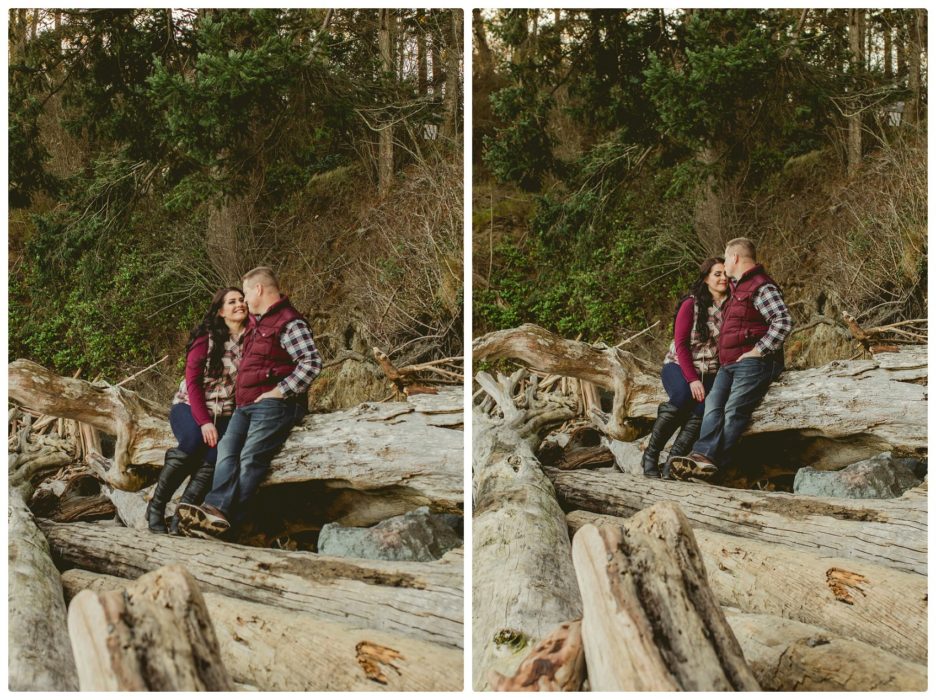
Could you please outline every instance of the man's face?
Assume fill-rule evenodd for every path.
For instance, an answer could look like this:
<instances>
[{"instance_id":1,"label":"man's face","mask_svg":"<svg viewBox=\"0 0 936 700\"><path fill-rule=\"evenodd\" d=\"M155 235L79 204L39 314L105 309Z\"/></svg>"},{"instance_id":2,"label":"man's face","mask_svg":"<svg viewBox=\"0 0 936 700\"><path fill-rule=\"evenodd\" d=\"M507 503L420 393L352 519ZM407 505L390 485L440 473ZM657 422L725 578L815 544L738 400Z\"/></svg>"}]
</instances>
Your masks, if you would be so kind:
<instances>
[{"instance_id":1,"label":"man's face","mask_svg":"<svg viewBox=\"0 0 936 700\"><path fill-rule=\"evenodd\" d=\"M248 306L251 312L256 313L257 305L259 301L262 289L261 285L255 282L249 283L245 281L243 285L244 293L244 299Z\"/></svg>"},{"instance_id":2,"label":"man's face","mask_svg":"<svg viewBox=\"0 0 936 700\"><path fill-rule=\"evenodd\" d=\"M723 256L725 260L724 269L728 277L735 279L738 278L736 274L738 265L739 255L732 253L731 249L726 249Z\"/></svg>"}]
</instances>

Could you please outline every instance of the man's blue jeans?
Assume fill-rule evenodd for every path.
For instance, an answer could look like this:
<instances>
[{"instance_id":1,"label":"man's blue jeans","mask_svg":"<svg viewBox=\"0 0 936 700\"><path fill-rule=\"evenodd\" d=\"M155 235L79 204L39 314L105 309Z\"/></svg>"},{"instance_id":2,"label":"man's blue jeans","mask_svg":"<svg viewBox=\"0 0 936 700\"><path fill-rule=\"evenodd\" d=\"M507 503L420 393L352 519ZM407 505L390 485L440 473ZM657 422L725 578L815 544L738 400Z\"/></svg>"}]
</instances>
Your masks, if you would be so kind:
<instances>
[{"instance_id":1,"label":"man's blue jeans","mask_svg":"<svg viewBox=\"0 0 936 700\"><path fill-rule=\"evenodd\" d=\"M782 360L772 354L761 358L747 358L720 368L713 385L705 400L705 410L699 438L691 450L706 456L721 469L730 463L732 451L746 428L755 409L765 395L770 384L782 368Z\"/></svg>"},{"instance_id":2,"label":"man's blue jeans","mask_svg":"<svg viewBox=\"0 0 936 700\"><path fill-rule=\"evenodd\" d=\"M275 454L285 441L291 429L305 414L305 396L298 400L265 399L260 402L237 408L231 418L224 436L218 446L218 457L211 490L204 502L222 511L234 526L243 521L247 502L256 491L267 472Z\"/></svg>"}]
</instances>

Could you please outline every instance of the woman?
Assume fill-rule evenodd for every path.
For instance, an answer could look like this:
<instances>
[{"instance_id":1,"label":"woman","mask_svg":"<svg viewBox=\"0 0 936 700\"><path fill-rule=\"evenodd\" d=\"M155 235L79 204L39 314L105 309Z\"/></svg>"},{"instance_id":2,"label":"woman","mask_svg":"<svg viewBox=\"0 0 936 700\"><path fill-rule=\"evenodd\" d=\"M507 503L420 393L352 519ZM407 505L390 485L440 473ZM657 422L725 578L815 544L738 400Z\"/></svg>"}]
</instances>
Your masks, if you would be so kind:
<instances>
[{"instance_id":1,"label":"woman","mask_svg":"<svg viewBox=\"0 0 936 700\"><path fill-rule=\"evenodd\" d=\"M682 427L670 451L670 456L681 456L687 454L698 437L704 410L704 400L714 381L718 366L718 348L717 343L723 305L728 293L728 280L724 267L724 258L717 257L705 260L700 267L700 275L687 294L677 303L674 327L674 337L664 361L661 378L670 401L661 404L642 460L643 474L649 477L668 478L669 461L661 474L658 463L660 452L676 430Z\"/></svg>"},{"instance_id":2,"label":"woman","mask_svg":"<svg viewBox=\"0 0 936 700\"><path fill-rule=\"evenodd\" d=\"M185 376L174 399L169 418L172 430L179 443L177 447L169 449L155 489L146 511L148 526L151 532L166 533L165 512L167 503L186 477L192 476L181 497L181 503L200 504L210 488L217 455L217 445L235 408L234 386L241 355L242 337L247 318L247 310L242 289L227 287L216 292L202 322L191 332L187 346ZM178 521L174 517L170 528L173 534L177 533Z\"/></svg>"}]
</instances>

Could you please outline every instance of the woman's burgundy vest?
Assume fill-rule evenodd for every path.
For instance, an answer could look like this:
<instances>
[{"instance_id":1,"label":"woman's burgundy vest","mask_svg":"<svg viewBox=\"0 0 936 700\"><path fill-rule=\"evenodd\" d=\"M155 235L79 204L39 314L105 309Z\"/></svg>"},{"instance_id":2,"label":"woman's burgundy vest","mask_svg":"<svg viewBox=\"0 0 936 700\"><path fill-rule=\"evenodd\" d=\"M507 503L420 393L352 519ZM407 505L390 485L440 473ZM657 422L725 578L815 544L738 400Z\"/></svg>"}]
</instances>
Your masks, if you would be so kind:
<instances>
[{"instance_id":1,"label":"woman's burgundy vest","mask_svg":"<svg viewBox=\"0 0 936 700\"><path fill-rule=\"evenodd\" d=\"M280 336L285 326L292 321L304 317L292 306L287 297L282 296L280 300L268 309L258 320L251 315L244 337L241 363L237 375L235 397L237 406L243 406L254 402L261 394L271 390L283 379L291 374L297 365L280 343Z\"/></svg>"},{"instance_id":2,"label":"woman's burgundy vest","mask_svg":"<svg viewBox=\"0 0 936 700\"><path fill-rule=\"evenodd\" d=\"M719 339L719 359L722 366L735 362L744 353L753 349L756 344L769 330L769 325L754 305L754 298L759 288L766 284L777 285L764 271L763 266L758 264L743 275L737 284L733 285L731 293L723 309L722 323Z\"/></svg>"}]
</instances>

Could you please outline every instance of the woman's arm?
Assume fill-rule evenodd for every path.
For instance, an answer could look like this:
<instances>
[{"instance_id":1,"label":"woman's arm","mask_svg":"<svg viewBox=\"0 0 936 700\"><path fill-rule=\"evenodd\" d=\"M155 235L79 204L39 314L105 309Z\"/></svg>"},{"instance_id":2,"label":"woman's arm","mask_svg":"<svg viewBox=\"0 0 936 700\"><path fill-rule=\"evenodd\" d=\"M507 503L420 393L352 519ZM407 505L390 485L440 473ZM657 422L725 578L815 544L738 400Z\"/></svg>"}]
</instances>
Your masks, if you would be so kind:
<instances>
[{"instance_id":1,"label":"woman's arm","mask_svg":"<svg viewBox=\"0 0 936 700\"><path fill-rule=\"evenodd\" d=\"M684 377L688 383L699 381L699 377L694 367L691 348L691 335L694 318L694 299L688 297L679 308L674 325L674 335L677 360Z\"/></svg>"},{"instance_id":2,"label":"woman's arm","mask_svg":"<svg viewBox=\"0 0 936 700\"><path fill-rule=\"evenodd\" d=\"M192 415L198 425L214 424L207 406L203 382L208 356L208 336L204 335L196 339L188 353L186 360L185 379Z\"/></svg>"}]
</instances>

